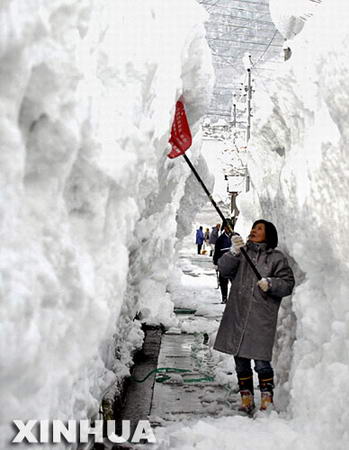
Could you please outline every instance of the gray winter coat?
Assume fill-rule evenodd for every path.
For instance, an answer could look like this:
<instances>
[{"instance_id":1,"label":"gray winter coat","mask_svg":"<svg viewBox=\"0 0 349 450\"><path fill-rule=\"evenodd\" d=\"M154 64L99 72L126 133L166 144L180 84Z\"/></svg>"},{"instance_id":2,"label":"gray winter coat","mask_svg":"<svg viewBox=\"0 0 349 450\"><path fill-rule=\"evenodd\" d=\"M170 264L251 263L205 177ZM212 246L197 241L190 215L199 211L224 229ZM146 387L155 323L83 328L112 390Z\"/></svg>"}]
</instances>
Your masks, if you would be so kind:
<instances>
[{"instance_id":1,"label":"gray winter coat","mask_svg":"<svg viewBox=\"0 0 349 450\"><path fill-rule=\"evenodd\" d=\"M216 244L217 238L218 240L219 232L219 231L217 227L212 227L212 229L209 238L209 244Z\"/></svg>"},{"instance_id":2,"label":"gray winter coat","mask_svg":"<svg viewBox=\"0 0 349 450\"><path fill-rule=\"evenodd\" d=\"M266 249L266 244L256 244L249 241L245 248L249 256L256 266L262 277L271 277L271 288L265 293L257 286L257 278L243 256L233 256L231 252L225 253L218 261L218 268L222 276L232 278L232 284L228 301L219 328L214 346L216 350L236 356L267 361L272 360L272 352L277 322L277 317L281 298L291 294L295 283L293 273L286 258L281 251L274 249Z\"/></svg>"}]
</instances>

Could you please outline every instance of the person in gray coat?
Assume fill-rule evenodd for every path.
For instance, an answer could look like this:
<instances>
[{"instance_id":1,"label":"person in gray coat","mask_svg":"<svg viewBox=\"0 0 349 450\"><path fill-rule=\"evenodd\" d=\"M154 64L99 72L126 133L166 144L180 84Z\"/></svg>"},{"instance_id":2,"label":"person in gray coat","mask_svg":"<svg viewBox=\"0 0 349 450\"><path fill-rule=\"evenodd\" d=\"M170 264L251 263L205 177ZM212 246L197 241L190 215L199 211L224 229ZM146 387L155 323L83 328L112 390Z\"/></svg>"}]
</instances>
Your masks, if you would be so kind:
<instances>
[{"instance_id":1,"label":"person in gray coat","mask_svg":"<svg viewBox=\"0 0 349 450\"><path fill-rule=\"evenodd\" d=\"M220 224L215 225L217 226L212 227L212 229L209 238L209 243L211 247L210 256L213 256L215 245L219 236Z\"/></svg>"},{"instance_id":2,"label":"person in gray coat","mask_svg":"<svg viewBox=\"0 0 349 450\"><path fill-rule=\"evenodd\" d=\"M271 365L272 353L276 329L278 312L282 298L291 294L295 283L293 273L284 254L275 248L279 242L276 228L272 223L264 220L257 220L253 225L246 246L239 235L232 236L232 248L218 260L218 267L221 275L232 279L232 283L230 293L219 328L214 346L218 351L234 355L236 369L241 397L241 403L240 410L250 413L255 409L254 399L253 376L251 365L251 358L255 364L255 370L258 374L261 394L261 410L267 409L273 402L273 381L274 373ZM239 252L243 246L263 278L259 281L244 257Z\"/></svg>"}]
</instances>

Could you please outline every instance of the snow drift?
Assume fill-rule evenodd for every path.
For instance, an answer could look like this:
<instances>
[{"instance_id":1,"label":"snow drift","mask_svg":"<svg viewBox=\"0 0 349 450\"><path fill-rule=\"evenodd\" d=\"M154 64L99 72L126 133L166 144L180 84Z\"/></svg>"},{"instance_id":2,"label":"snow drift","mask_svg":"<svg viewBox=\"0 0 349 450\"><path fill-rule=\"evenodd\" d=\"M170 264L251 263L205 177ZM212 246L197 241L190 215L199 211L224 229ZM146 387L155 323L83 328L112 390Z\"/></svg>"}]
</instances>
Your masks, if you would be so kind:
<instances>
[{"instance_id":1,"label":"snow drift","mask_svg":"<svg viewBox=\"0 0 349 450\"><path fill-rule=\"evenodd\" d=\"M290 412L297 423L302 424L306 435L311 436L319 448L344 448L348 442L349 413L344 403L349 394L348 378L349 374L349 287L348 283L349 269L348 261L349 243L346 235L349 225L348 205L349 169L347 150L349 133L348 110L349 90L348 73L349 69L348 32L345 24L349 17L349 7L339 0L320 5L299 36L295 38L292 57L282 68L275 82L268 85L267 90L256 92L255 102L258 108L254 124L253 137L249 146L250 161L249 168L254 189L244 199L241 206L246 219L251 221L256 217L262 216L273 221L279 230L281 241L292 258L297 261L298 286L292 300L293 310L298 324L292 328L295 333L292 361L285 365L285 356L278 354L279 373L286 382L283 388L290 390ZM292 319L290 315L279 334L290 343Z\"/></svg>"},{"instance_id":2,"label":"snow drift","mask_svg":"<svg viewBox=\"0 0 349 450\"><path fill-rule=\"evenodd\" d=\"M303 28L306 20L315 13L315 15L320 2L327 0L294 0L290 2L287 0L269 0L269 8L272 19L279 32L287 39L291 39L299 33Z\"/></svg>"},{"instance_id":3,"label":"snow drift","mask_svg":"<svg viewBox=\"0 0 349 450\"><path fill-rule=\"evenodd\" d=\"M211 87L212 71L202 23L206 16L201 7L191 0L172 1L150 0L140 2L79 0L69 1L16 0L1 3L0 72L1 257L0 281L1 291L1 395L3 407L1 412L2 440L10 439L8 427L13 419L78 419L95 415L103 392L117 376L127 373L132 350L142 342L141 322L133 320L137 312L146 321L169 324L173 322L172 306L166 288L174 255L176 235L183 236L185 230L177 227L182 215L191 215L200 204L199 187L188 190L189 171L180 160L168 161L166 148L176 100L183 93L193 134L198 130L198 121L208 104ZM189 210L179 210L184 191L189 198ZM192 150L193 161L200 161L198 138Z\"/></svg>"},{"instance_id":4,"label":"snow drift","mask_svg":"<svg viewBox=\"0 0 349 450\"><path fill-rule=\"evenodd\" d=\"M294 38L291 58L281 66L273 82L258 82L259 74L255 71L256 85L252 137L249 143L249 168L252 184L251 192L239 197L238 205L241 212L237 225L237 231L246 236L254 220L261 217L274 222L279 232L280 247L287 253L294 269L298 285L291 299L283 299L273 361L276 374L276 405L280 412L257 416L253 421L245 417L208 418L184 425L175 425L158 435L160 449L190 449L209 450L213 448L256 449L273 449L342 450L348 448L349 413L346 403L349 393L349 267L348 260L349 244L348 235L349 223L348 204L349 174L348 151L349 127L349 63L348 34L349 6L341 0L335 0L317 5L316 13L305 22L303 31ZM293 7L293 2L281 1L279 9Z\"/></svg>"}]
</instances>

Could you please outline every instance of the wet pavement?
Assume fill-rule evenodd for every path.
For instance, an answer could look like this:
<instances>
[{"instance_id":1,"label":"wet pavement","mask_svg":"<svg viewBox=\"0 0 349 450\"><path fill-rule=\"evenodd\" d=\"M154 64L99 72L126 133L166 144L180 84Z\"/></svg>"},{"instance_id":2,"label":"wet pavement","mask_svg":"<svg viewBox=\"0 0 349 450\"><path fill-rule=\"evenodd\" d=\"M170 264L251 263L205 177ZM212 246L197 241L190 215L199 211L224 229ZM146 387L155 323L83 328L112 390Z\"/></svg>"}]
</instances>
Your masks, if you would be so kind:
<instances>
[{"instance_id":1,"label":"wet pavement","mask_svg":"<svg viewBox=\"0 0 349 450\"><path fill-rule=\"evenodd\" d=\"M203 344L203 336L199 334L165 335L162 340L158 363L158 367L170 367L180 369L187 369L191 371L183 374L174 374L169 380L162 383L155 383L150 417L153 425L161 425L167 422L181 421L196 416L216 416L229 415L233 413L231 406L238 401L235 393L231 393L227 387L214 380L213 361L210 361L205 352L209 353L207 345ZM195 357L195 353L200 353L200 358Z\"/></svg>"},{"instance_id":2,"label":"wet pavement","mask_svg":"<svg viewBox=\"0 0 349 450\"><path fill-rule=\"evenodd\" d=\"M211 258L206 255L196 255L195 250L182 250L179 263L183 273L182 284L175 287L171 293L175 308L178 325L162 334L161 330L147 332L143 350L143 360L138 361L134 369L133 376L141 380L155 368L161 373L153 374L142 383L130 382L124 408L121 415L121 419L130 419L132 423L148 418L155 433L157 427L163 427L177 422L186 423L204 417L218 417L236 415L239 402L236 379L228 365L223 362L227 360L227 355L218 355L212 348L215 332L218 328L224 307L221 303L220 292L217 288L216 277ZM171 369L171 373L163 373L166 368ZM125 448L125 444L115 448Z\"/></svg>"},{"instance_id":3,"label":"wet pavement","mask_svg":"<svg viewBox=\"0 0 349 450\"><path fill-rule=\"evenodd\" d=\"M162 337L157 367L187 370L191 372L170 374L171 378L163 382L155 382L150 412L150 420L153 426L166 425L173 422L180 422L202 417L218 417L237 414L237 405L239 401L239 396L237 392L235 376L230 372L226 372L223 377L217 376L217 353L212 350L212 339L218 327L225 306L220 304L220 291L216 289L216 280L211 257L204 255L195 255L185 250L181 253L180 264L184 275L183 284L173 295L173 300L179 312L184 309L192 310L193 314L176 314L180 324L177 329L167 331ZM210 343L208 340L210 334Z\"/></svg>"}]
</instances>

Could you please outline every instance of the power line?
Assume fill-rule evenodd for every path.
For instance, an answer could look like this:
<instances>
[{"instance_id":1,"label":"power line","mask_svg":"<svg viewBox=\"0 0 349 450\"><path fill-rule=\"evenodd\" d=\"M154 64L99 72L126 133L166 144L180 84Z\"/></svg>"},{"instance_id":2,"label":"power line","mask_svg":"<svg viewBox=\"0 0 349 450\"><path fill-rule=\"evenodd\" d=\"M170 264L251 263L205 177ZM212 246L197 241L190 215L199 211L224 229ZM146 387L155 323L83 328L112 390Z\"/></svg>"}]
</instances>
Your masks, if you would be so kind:
<instances>
[{"instance_id":1,"label":"power line","mask_svg":"<svg viewBox=\"0 0 349 450\"><path fill-rule=\"evenodd\" d=\"M225 58L236 59L241 57L241 53L232 55L233 54L228 54L222 55L217 53L213 53L218 50L215 48L211 48L214 57L215 56L221 58ZM251 51L251 47L247 47L238 46L234 47L230 47L236 50L237 49L243 51L243 50L247 50ZM265 53L265 49L255 47L253 50L254 53L259 52ZM230 61L227 63L231 64Z\"/></svg>"},{"instance_id":2,"label":"power line","mask_svg":"<svg viewBox=\"0 0 349 450\"><path fill-rule=\"evenodd\" d=\"M274 72L276 71L276 69L261 67L259 68L254 68L257 70L262 70Z\"/></svg>"},{"instance_id":3,"label":"power line","mask_svg":"<svg viewBox=\"0 0 349 450\"><path fill-rule=\"evenodd\" d=\"M236 88L237 86L241 86L243 85L242 81L241 83L237 83L232 86L218 86L214 87L214 90L232 90Z\"/></svg>"},{"instance_id":4,"label":"power line","mask_svg":"<svg viewBox=\"0 0 349 450\"><path fill-rule=\"evenodd\" d=\"M229 110L217 109L213 109L215 110L211 110L209 111L213 114L228 114L229 116L230 112Z\"/></svg>"},{"instance_id":5,"label":"power line","mask_svg":"<svg viewBox=\"0 0 349 450\"><path fill-rule=\"evenodd\" d=\"M242 88L243 83L241 82L242 83L237 83L233 85L229 86L218 86L214 87L214 90L223 90L221 91L229 90L233 90L237 89Z\"/></svg>"},{"instance_id":6,"label":"power line","mask_svg":"<svg viewBox=\"0 0 349 450\"><path fill-rule=\"evenodd\" d=\"M203 2L200 3L203 5L205 5L211 8L214 7L219 9L228 10L235 10L253 12L258 12L258 10L247 9L245 8L241 8L230 6L229 7L225 6L216 6L219 0L217 0L217 1L214 5ZM263 6L266 4L261 4L257 2L252 3L259 6ZM250 3L249 1L248 3ZM268 6L267 4L266 6Z\"/></svg>"},{"instance_id":7,"label":"power line","mask_svg":"<svg viewBox=\"0 0 349 450\"><path fill-rule=\"evenodd\" d=\"M257 32L246 31L242 29L235 32L228 32L224 30L212 28L206 32L206 37L211 40L218 39L216 40L239 42L244 40L253 39L257 39L252 42L259 42L264 41L266 45L272 35L275 31L275 28L267 30L261 30ZM284 39L279 34L275 40L274 38L274 45L283 45Z\"/></svg>"},{"instance_id":8,"label":"power line","mask_svg":"<svg viewBox=\"0 0 349 450\"><path fill-rule=\"evenodd\" d=\"M271 21L268 21L256 19L254 19L238 16L230 14L214 13L211 14L223 17L227 17L231 18L244 20L249 22L253 22L266 24L270 24L274 25L275 24Z\"/></svg>"},{"instance_id":9,"label":"power line","mask_svg":"<svg viewBox=\"0 0 349 450\"><path fill-rule=\"evenodd\" d=\"M220 22L216 21L214 22L208 22L206 23L206 27L220 25L231 28L246 29L256 30L256 28L242 25L236 25L223 22ZM267 30L269 31L274 31L275 27L276 26L273 26L271 27ZM265 30L259 30L262 31L267 31ZM273 25L272 22L270 23Z\"/></svg>"},{"instance_id":10,"label":"power line","mask_svg":"<svg viewBox=\"0 0 349 450\"><path fill-rule=\"evenodd\" d=\"M230 113L223 114L218 112L219 113L215 112L211 112L211 111L206 113L206 116L214 116L225 117L229 117L230 119L231 115Z\"/></svg>"},{"instance_id":11,"label":"power line","mask_svg":"<svg viewBox=\"0 0 349 450\"><path fill-rule=\"evenodd\" d=\"M215 0L217 1L213 4L210 4L207 9L208 12L210 12L213 7L215 7L220 0ZM208 4L205 3L201 3L206 5Z\"/></svg>"},{"instance_id":12,"label":"power line","mask_svg":"<svg viewBox=\"0 0 349 450\"><path fill-rule=\"evenodd\" d=\"M249 51L257 60L253 67L262 61L268 51L269 58L278 53L283 45L277 37L278 32L275 27L266 8L268 3L250 0L229 0L230 4L235 3L235 7L227 6L227 1L215 0L197 0L209 12L210 18L206 24L207 38L213 57L214 65L217 72L217 77L221 76L221 85L224 78L229 76L230 85L220 86L214 86L213 90L214 94L210 108L206 115L210 117L214 116L223 118L227 120L231 119L232 115L230 108L230 103L238 104L246 102L246 91L245 87L247 74L245 74L245 83L238 82L233 84L233 79L231 75L237 71L242 53ZM264 72L265 75L273 74L273 69L262 68L271 72ZM231 40L230 36L236 38ZM253 39L251 41L245 39Z\"/></svg>"},{"instance_id":13,"label":"power line","mask_svg":"<svg viewBox=\"0 0 349 450\"><path fill-rule=\"evenodd\" d=\"M252 4L261 5L268 7L269 6L268 3L258 2L251 1L247 0L229 0L232 1L236 1L242 3ZM316 1L320 1L322 0L314 0ZM313 0L311 0L313 1L315 1Z\"/></svg>"},{"instance_id":14,"label":"power line","mask_svg":"<svg viewBox=\"0 0 349 450\"><path fill-rule=\"evenodd\" d=\"M231 39L217 38L213 38L207 37L207 40L210 41L215 41L230 42L234 42L247 44L269 46L278 47L282 47L282 45L278 44L265 43L259 42L247 41L243 41ZM274 35L276 34L275 32Z\"/></svg>"},{"instance_id":15,"label":"power line","mask_svg":"<svg viewBox=\"0 0 349 450\"><path fill-rule=\"evenodd\" d=\"M241 3L253 4L260 5L268 7L268 3L258 2L247 0L229 0L231 1L235 1ZM198 2L201 4L208 4L203 1L198 0L200 1ZM321 0L310 0L313 1L320 1L321 3ZM217 3L219 0L216 2ZM228 6L227 8L229 8Z\"/></svg>"},{"instance_id":16,"label":"power line","mask_svg":"<svg viewBox=\"0 0 349 450\"><path fill-rule=\"evenodd\" d=\"M253 10L244 8L228 7L230 8L219 6L215 6L216 10L217 9L223 10L226 11L230 10L228 11L234 10L246 12L251 13L256 13L260 12L257 10ZM217 13L213 13L211 14L215 14ZM201 3L204 4L206 3Z\"/></svg>"},{"instance_id":17,"label":"power line","mask_svg":"<svg viewBox=\"0 0 349 450\"><path fill-rule=\"evenodd\" d=\"M264 52L259 58L256 62L256 63L253 64L252 67L255 67L258 63L264 56L272 44L273 41L277 33L277 31L276 29L269 43L264 51Z\"/></svg>"},{"instance_id":18,"label":"power line","mask_svg":"<svg viewBox=\"0 0 349 450\"><path fill-rule=\"evenodd\" d=\"M267 64L284 64L284 61L283 61L270 60L265 63Z\"/></svg>"}]
</instances>

